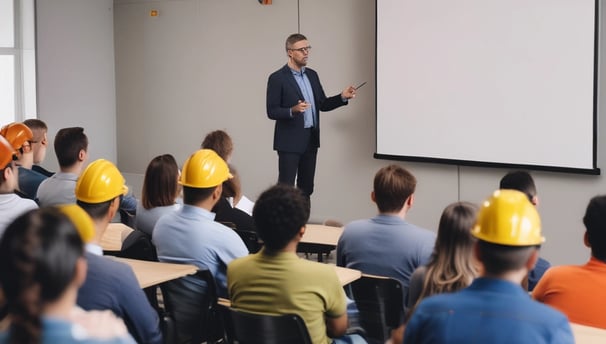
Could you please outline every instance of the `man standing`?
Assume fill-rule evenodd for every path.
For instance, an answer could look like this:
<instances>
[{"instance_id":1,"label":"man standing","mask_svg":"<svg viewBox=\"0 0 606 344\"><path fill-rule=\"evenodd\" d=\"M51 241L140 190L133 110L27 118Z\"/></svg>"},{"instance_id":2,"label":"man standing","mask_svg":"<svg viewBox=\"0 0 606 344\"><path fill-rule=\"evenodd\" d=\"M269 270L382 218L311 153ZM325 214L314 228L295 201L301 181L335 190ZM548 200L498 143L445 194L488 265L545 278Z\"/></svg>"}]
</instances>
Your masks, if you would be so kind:
<instances>
[{"instance_id":1,"label":"man standing","mask_svg":"<svg viewBox=\"0 0 606 344\"><path fill-rule=\"evenodd\" d=\"M297 185L309 199L313 191L317 151L320 144L319 138L320 134L320 111L329 111L347 104L349 99L355 97L355 88L351 86L345 88L341 94L327 98L322 87L317 73L306 66L311 47L306 37L299 33L290 35L287 39L285 46L288 59L287 64L269 76L267 88L267 114L270 119L275 120L274 140L273 147L278 153L279 163L279 173L278 182L295 186L295 176Z\"/></svg>"},{"instance_id":2,"label":"man standing","mask_svg":"<svg viewBox=\"0 0 606 344\"><path fill-rule=\"evenodd\" d=\"M404 343L493 343L574 343L573 335L567 319L562 313L530 299L525 290L521 288L521 282L537 261L539 248L544 240L541 234L541 225L539 216L535 208L523 193L513 190L498 190L482 206L472 233L478 240L474 247L474 256L482 263L483 269L481 275L468 287L458 292L435 295L423 300L416 309L406 327Z\"/></svg>"}]
</instances>

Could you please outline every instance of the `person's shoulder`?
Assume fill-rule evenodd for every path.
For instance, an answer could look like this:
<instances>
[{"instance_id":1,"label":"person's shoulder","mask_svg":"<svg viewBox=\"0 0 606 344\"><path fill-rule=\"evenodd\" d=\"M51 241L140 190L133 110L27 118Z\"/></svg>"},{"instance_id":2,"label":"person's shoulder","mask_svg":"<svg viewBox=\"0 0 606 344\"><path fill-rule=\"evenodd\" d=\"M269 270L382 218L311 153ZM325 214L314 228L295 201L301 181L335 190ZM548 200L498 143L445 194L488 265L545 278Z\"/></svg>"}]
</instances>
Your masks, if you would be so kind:
<instances>
[{"instance_id":1,"label":"person's shoulder","mask_svg":"<svg viewBox=\"0 0 606 344\"><path fill-rule=\"evenodd\" d=\"M283 74L288 72L290 70L287 64L285 64L278 69L271 73L269 77L271 79L273 78L282 76Z\"/></svg>"},{"instance_id":2,"label":"person's shoulder","mask_svg":"<svg viewBox=\"0 0 606 344\"><path fill-rule=\"evenodd\" d=\"M358 232L363 231L367 229L372 226L370 219L358 219L360 220L355 220L346 224L343 228L343 234L349 234Z\"/></svg>"}]
</instances>

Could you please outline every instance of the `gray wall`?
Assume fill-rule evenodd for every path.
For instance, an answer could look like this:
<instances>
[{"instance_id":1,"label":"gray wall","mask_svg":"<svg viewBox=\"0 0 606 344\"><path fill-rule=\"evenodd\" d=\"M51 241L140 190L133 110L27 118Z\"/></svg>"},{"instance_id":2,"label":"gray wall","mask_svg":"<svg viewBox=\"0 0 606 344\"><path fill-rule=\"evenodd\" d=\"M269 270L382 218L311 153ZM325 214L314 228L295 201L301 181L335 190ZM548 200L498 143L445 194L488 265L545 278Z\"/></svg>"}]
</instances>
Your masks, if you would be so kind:
<instances>
[{"instance_id":1,"label":"gray wall","mask_svg":"<svg viewBox=\"0 0 606 344\"><path fill-rule=\"evenodd\" d=\"M46 122L49 127L49 147L44 165L53 170L58 168L52 145L55 133L60 128L74 126L84 127L89 140L89 151L90 161L102 157L116 162L116 121L113 16L113 0L54 0L52 1L36 1L38 117Z\"/></svg>"},{"instance_id":2,"label":"gray wall","mask_svg":"<svg viewBox=\"0 0 606 344\"><path fill-rule=\"evenodd\" d=\"M197 149L203 136L211 130L226 129L233 137L236 145L233 160L241 175L245 194L253 198L277 179L277 159L272 147L273 123L265 115L265 90L267 75L287 62L283 47L285 36L298 30L299 15L301 32L307 35L313 48L309 65L318 71L326 93L335 94L348 84L369 81L349 106L322 115L322 145L319 156L315 193L312 198L312 221L334 218L345 222L374 215L376 210L369 197L374 172L389 162L372 159L375 147L374 42L375 17L374 0L299 0L300 11L295 0L274 1L274 5L264 6L253 0L171 0L157 1L117 0L114 4L114 51L109 48L101 52L105 58L115 52L115 75L118 164L136 190L140 189L142 175L149 160L158 154L171 153L182 163L190 153ZM582 244L582 217L589 198L606 190L604 177L542 172L534 172L541 200L540 210L547 239L542 255L555 264L580 263L587 259L588 251ZM480 202L496 188L500 177L508 170L400 162L418 177L415 205L407 217L410 221L435 230L442 209L448 204L459 199ZM49 100L40 104L41 118L60 126L83 120L89 132L102 133L96 122L98 116L90 111L66 112L64 108L71 105L68 101L56 102ZM68 42L53 28L43 36L45 45L40 57L62 56L69 62L56 62L65 69L73 64L71 45L99 49L90 42ZM97 28L87 11L86 22L72 24L83 35L104 36L108 26ZM58 71L38 70L49 75L40 86L54 88L63 80L63 74ZM63 17L51 6L38 1L39 16ZM71 97L78 99L89 94L87 89L70 89ZM99 17L98 1L88 0L85 6ZM160 10L159 18L149 17L150 9ZM600 163L606 154L606 147L600 143ZM41 69L56 68L52 63L39 64ZM83 110L95 110L100 101L90 100L94 106ZM115 142L103 141L113 152ZM71 0L72 7L80 7L80 0ZM46 115L42 112L50 109L55 111ZM606 96L600 91L600 100Z\"/></svg>"}]
</instances>

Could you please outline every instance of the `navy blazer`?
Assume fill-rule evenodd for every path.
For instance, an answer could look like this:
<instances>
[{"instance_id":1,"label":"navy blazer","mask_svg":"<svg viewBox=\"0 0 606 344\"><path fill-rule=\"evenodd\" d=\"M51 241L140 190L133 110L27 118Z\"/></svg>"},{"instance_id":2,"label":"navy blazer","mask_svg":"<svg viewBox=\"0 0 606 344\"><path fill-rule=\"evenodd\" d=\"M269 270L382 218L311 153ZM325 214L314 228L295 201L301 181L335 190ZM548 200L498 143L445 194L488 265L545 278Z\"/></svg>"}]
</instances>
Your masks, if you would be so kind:
<instances>
[{"instance_id":1,"label":"navy blazer","mask_svg":"<svg viewBox=\"0 0 606 344\"><path fill-rule=\"evenodd\" d=\"M304 128L304 115L297 113L292 116L289 109L305 99L288 64L284 66L269 76L267 88L267 114L269 118L275 120L274 140L273 149L277 151L296 153L303 153L306 149L310 139L315 147L319 147L320 111L329 111L347 104L347 101L343 102L340 94L327 98L322 87L317 73L309 68L305 68L305 72L310 82L314 97L315 108L317 112L317 126L310 130Z\"/></svg>"}]
</instances>

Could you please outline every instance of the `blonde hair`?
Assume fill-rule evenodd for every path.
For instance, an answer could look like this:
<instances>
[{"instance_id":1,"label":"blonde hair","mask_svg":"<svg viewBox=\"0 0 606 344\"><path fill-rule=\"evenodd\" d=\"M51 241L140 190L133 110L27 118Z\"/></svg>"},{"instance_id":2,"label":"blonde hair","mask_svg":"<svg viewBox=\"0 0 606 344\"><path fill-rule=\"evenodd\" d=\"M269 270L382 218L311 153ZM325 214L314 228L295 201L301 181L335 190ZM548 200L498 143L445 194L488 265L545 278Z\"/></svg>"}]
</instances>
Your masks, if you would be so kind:
<instances>
[{"instance_id":1,"label":"blonde hair","mask_svg":"<svg viewBox=\"0 0 606 344\"><path fill-rule=\"evenodd\" d=\"M433 253L427 266L422 290L418 299L410 311L409 317L422 299L435 294L457 291L468 286L476 276L477 272L472 257L472 250L475 240L471 234L471 229L475 221L478 209L477 205L467 202L457 202L451 204L444 209L440 220L437 237Z\"/></svg>"}]
</instances>

